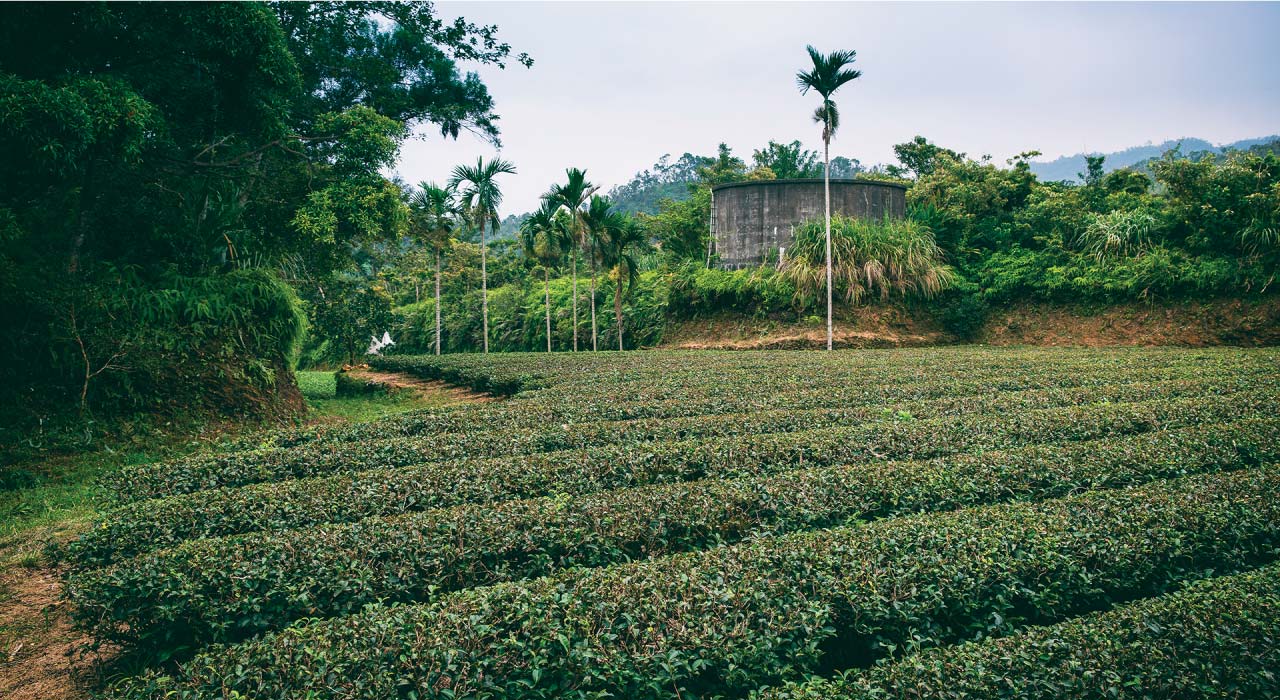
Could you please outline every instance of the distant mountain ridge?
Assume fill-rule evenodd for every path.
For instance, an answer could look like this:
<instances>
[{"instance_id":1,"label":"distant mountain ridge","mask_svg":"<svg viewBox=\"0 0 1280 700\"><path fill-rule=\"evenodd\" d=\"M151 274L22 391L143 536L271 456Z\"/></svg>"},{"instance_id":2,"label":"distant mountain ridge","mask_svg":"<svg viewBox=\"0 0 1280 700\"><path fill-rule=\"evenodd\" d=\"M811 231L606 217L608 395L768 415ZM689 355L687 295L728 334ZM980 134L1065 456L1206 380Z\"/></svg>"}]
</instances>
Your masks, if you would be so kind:
<instances>
[{"instance_id":1,"label":"distant mountain ridge","mask_svg":"<svg viewBox=\"0 0 1280 700\"><path fill-rule=\"evenodd\" d=\"M1180 146L1184 155L1205 151L1220 153L1228 149L1245 150L1253 146L1267 143L1280 139L1280 135L1269 135L1217 145L1203 139L1190 137L1168 140L1158 144L1148 144L1108 153L1102 153L1106 158L1104 165L1106 171L1139 165L1144 162L1162 157L1164 153ZM1048 161L1031 161L1030 169L1041 181L1079 180L1079 174L1086 170L1086 155L1100 155L1096 152L1064 156Z\"/></svg>"}]
</instances>

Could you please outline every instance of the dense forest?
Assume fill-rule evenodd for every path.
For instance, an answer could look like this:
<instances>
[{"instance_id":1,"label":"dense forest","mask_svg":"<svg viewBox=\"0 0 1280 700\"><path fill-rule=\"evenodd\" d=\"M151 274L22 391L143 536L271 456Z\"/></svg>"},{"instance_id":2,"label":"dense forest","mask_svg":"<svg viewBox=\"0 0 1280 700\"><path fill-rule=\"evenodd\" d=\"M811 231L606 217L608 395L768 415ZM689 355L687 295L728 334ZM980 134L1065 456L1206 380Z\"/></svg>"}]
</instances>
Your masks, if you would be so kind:
<instances>
[{"instance_id":1,"label":"dense forest","mask_svg":"<svg viewBox=\"0 0 1280 700\"><path fill-rule=\"evenodd\" d=\"M496 28L439 19L429 3L364 3L120 3L10 4L0 23L0 242L0 322L3 326L0 402L9 426L45 425L61 416L216 411L271 413L297 403L290 368L307 333L338 336L356 317L374 321L384 297L353 277L370 245L401 240L408 220L403 190L379 173L397 159L400 143L416 128L449 138L464 130L498 140L493 99L476 74L458 66L532 63L497 38Z\"/></svg>"},{"instance_id":2,"label":"dense forest","mask_svg":"<svg viewBox=\"0 0 1280 700\"><path fill-rule=\"evenodd\" d=\"M0 386L8 426L79 424L105 414L216 412L274 414L298 405L291 369L356 362L372 338L390 332L396 352L600 349L656 345L669 319L723 311L800 318L815 312L821 284L819 230L802 226L794 255L751 270L721 271L708 254L710 187L726 181L822 176L822 155L793 142L771 141L741 156L722 144L715 154L668 156L606 194L570 162L563 183L550 183L542 210L515 215L501 208L501 181L519 165L493 161L460 166L449 183L402 183L383 176L410 133L453 139L464 130L499 143L494 99L470 66L528 67L533 61L501 41L495 27L439 19L430 4L56 4L7 6L0 33L0 258L0 318L5 328ZM1001 163L960 153L920 137L894 147L897 163L868 167L848 156L832 157L832 176L887 179L909 185L906 222L835 221L836 295L848 305L906 303L924 307L962 339L981 325L989 308L1018 300L1112 303L1267 294L1280 264L1280 162L1275 141L1239 149L1168 152L1121 169L1090 155L1074 179L1037 177L1034 150Z\"/></svg>"}]
</instances>

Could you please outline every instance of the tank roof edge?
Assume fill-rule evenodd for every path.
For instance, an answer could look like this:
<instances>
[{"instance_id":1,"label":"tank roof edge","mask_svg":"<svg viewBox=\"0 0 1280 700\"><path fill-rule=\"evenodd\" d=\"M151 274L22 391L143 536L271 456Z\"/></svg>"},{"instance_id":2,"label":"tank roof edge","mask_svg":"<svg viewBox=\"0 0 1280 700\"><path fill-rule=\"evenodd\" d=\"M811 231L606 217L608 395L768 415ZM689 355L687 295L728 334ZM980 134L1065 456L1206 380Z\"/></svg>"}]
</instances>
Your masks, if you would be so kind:
<instances>
[{"instance_id":1,"label":"tank roof edge","mask_svg":"<svg viewBox=\"0 0 1280 700\"><path fill-rule=\"evenodd\" d=\"M824 184L824 178L798 178L794 179L753 180L723 183L711 187L713 192L724 189L739 187L784 184ZM855 184L880 186L904 190L908 189L907 185L877 180L857 178L843 178L839 179L831 179L831 184Z\"/></svg>"}]
</instances>

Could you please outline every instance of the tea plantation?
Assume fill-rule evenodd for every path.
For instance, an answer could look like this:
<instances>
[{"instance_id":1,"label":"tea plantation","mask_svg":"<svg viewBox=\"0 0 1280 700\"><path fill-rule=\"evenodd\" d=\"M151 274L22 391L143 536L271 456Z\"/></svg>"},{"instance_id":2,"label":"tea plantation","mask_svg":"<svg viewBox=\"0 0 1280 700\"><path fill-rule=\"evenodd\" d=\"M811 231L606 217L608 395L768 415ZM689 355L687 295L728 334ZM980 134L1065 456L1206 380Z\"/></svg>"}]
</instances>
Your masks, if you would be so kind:
<instances>
[{"instance_id":1,"label":"tea plantation","mask_svg":"<svg viewBox=\"0 0 1280 700\"><path fill-rule=\"evenodd\" d=\"M378 367L504 396L500 401L410 412L373 422L270 433L240 451L132 467L105 483L113 501L100 522L61 552L75 623L95 640L122 647L136 663L104 693L117 700L176 698L855 698L999 697L1266 698L1280 690L1280 351L1231 349L962 349L750 353L674 352L412 356L379 358Z\"/></svg>"}]
</instances>

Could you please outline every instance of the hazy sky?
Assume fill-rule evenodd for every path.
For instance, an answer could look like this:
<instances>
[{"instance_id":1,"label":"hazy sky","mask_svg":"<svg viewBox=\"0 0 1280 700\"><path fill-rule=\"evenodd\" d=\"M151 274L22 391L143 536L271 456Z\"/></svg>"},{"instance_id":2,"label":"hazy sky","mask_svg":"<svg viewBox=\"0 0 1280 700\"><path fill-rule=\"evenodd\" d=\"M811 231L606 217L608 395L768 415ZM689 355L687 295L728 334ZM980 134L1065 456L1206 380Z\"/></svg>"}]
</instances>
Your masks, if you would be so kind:
<instances>
[{"instance_id":1,"label":"hazy sky","mask_svg":"<svg viewBox=\"0 0 1280 700\"><path fill-rule=\"evenodd\" d=\"M605 3L441 3L440 14L499 26L501 38L536 59L533 68L479 69L495 98L502 131L502 156L515 162L520 174L505 178L503 215L534 209L538 196L570 166L582 167L605 191L667 154L711 153L722 140L744 159L770 139L822 146L810 117L818 97L799 95L793 75L808 61L803 46L855 49L862 77L836 93L843 121L831 151L870 163L893 161L892 146L919 134L953 149L1000 158L1035 148L1049 157L1086 151L1105 151L1190 135L1218 143L1280 132L1280 4L1157 4ZM494 155L496 150L471 134L450 142L433 135L406 143L397 172L408 181L445 180L454 164Z\"/></svg>"}]
</instances>

